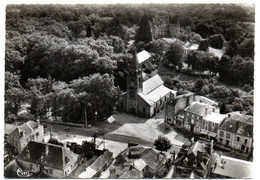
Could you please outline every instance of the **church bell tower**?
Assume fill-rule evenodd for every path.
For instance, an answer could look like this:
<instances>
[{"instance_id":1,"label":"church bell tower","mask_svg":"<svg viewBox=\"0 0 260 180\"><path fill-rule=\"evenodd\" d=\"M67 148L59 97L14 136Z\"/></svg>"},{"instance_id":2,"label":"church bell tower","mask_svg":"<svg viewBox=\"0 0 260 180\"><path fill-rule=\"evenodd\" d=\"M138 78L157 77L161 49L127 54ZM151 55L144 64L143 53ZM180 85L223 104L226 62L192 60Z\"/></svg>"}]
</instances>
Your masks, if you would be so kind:
<instances>
[{"instance_id":1,"label":"church bell tower","mask_svg":"<svg viewBox=\"0 0 260 180\"><path fill-rule=\"evenodd\" d=\"M142 69L138 61L136 50L134 47L131 49L133 56L133 58L132 58L129 70L127 77L127 96L126 109L128 113L138 114L138 93L142 92L143 81L142 76Z\"/></svg>"}]
</instances>

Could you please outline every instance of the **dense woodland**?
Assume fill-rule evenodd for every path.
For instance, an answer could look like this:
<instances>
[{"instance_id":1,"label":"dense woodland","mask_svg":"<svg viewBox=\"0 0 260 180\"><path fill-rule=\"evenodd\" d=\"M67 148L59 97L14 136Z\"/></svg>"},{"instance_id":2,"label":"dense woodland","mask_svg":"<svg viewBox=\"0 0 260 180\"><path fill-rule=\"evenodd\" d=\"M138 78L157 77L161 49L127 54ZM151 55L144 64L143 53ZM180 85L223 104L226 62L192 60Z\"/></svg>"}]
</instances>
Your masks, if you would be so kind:
<instances>
[{"instance_id":1,"label":"dense woodland","mask_svg":"<svg viewBox=\"0 0 260 180\"><path fill-rule=\"evenodd\" d=\"M179 4L163 5L150 4L134 5L129 4L121 5L7 5L6 10L5 90L5 119L9 120L16 115L21 103L30 103L30 113L36 117L44 118L49 111L55 119L60 118L64 121L77 122L84 122L84 118L103 120L110 116L114 111L121 92L126 90L126 77L130 60L132 56L128 42L135 39L134 44L138 51L145 49L153 54L155 61L144 65L145 72L149 74L159 66L168 66L174 71L179 71L183 73L182 67L185 62L188 66L185 72L197 76L203 75L206 70L210 74L192 85L182 85L174 83L169 77L164 77L167 85L172 87L181 86L181 90L189 90L206 95L205 91L218 98L227 98L232 92L228 89L219 88L212 79L225 83L241 87L249 91L253 89L254 59L254 9L231 4L227 5L214 4L200 5ZM155 14L167 15L173 18L178 18L180 23L181 31L177 38L184 42L198 43L199 47L197 51L190 52L186 55L179 43L168 43L160 39L156 40L152 38L150 22ZM226 51L220 60L206 51L210 47ZM252 114L253 102L247 102L246 109L242 104L240 110L245 110L247 114ZM239 95L227 102L222 102L222 108L227 104L231 104L239 100ZM209 87L209 80L212 81L212 87ZM234 110L233 105L228 111Z\"/></svg>"}]
</instances>

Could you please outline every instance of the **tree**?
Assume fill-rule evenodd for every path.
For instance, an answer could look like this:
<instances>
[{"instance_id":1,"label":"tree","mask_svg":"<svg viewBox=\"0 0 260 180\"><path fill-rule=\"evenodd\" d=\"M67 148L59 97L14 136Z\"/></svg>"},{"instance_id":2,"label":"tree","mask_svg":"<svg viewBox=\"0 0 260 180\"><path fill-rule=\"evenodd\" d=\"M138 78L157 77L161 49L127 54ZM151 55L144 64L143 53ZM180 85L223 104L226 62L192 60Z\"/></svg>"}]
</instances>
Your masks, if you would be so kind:
<instances>
[{"instance_id":1,"label":"tree","mask_svg":"<svg viewBox=\"0 0 260 180\"><path fill-rule=\"evenodd\" d=\"M223 48L225 39L224 38L222 34L217 34L210 36L208 40L210 46L217 49L221 49Z\"/></svg>"},{"instance_id":2,"label":"tree","mask_svg":"<svg viewBox=\"0 0 260 180\"><path fill-rule=\"evenodd\" d=\"M154 146L155 146L157 150L161 151L162 154L162 151L166 151L171 148L172 145L169 139L165 137L161 136L159 136L154 142Z\"/></svg>"},{"instance_id":3,"label":"tree","mask_svg":"<svg viewBox=\"0 0 260 180\"><path fill-rule=\"evenodd\" d=\"M148 16L146 15L145 14L142 18L142 19L140 23L139 30L137 32L135 39L138 43L138 41L143 41L145 43L150 43L148 42L152 41L152 34L150 25Z\"/></svg>"},{"instance_id":4,"label":"tree","mask_svg":"<svg viewBox=\"0 0 260 180\"><path fill-rule=\"evenodd\" d=\"M202 40L204 41L201 41L198 47L198 51L208 51L209 45L207 40Z\"/></svg>"},{"instance_id":5,"label":"tree","mask_svg":"<svg viewBox=\"0 0 260 180\"><path fill-rule=\"evenodd\" d=\"M184 58L184 48L180 44L176 42L177 43L172 43L167 50L163 58L163 63L170 66L175 67L177 66L182 67L182 63Z\"/></svg>"},{"instance_id":6,"label":"tree","mask_svg":"<svg viewBox=\"0 0 260 180\"><path fill-rule=\"evenodd\" d=\"M83 140L82 145L81 147L83 151L83 155L87 158L89 159L92 158L95 152L96 148L96 145L92 142L84 141Z\"/></svg>"},{"instance_id":7,"label":"tree","mask_svg":"<svg viewBox=\"0 0 260 180\"><path fill-rule=\"evenodd\" d=\"M27 91L23 88L22 87L20 83L20 76L13 74L12 73L7 71L8 72L5 72L5 113L5 119L9 119L9 116L16 116L17 114L17 112L20 107L21 102L25 101L27 96Z\"/></svg>"}]
</instances>

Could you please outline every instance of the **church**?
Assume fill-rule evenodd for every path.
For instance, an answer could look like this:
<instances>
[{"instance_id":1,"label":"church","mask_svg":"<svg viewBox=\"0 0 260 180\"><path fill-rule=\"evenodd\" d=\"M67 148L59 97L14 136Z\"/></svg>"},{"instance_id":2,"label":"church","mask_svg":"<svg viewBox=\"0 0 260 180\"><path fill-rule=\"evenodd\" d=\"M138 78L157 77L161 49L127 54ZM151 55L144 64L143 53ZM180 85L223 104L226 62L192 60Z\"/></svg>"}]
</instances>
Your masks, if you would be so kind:
<instances>
[{"instance_id":1,"label":"church","mask_svg":"<svg viewBox=\"0 0 260 180\"><path fill-rule=\"evenodd\" d=\"M160 111L164 108L165 104L175 97L177 93L177 91L172 90L164 86L164 83L161 77L157 74L147 80L143 81L145 74L142 69L142 63L151 60L151 54L144 50L137 54L135 50L133 53L133 56L127 77L127 91L123 93L120 99L118 106L118 110L137 115L137 116L150 118Z\"/></svg>"}]
</instances>

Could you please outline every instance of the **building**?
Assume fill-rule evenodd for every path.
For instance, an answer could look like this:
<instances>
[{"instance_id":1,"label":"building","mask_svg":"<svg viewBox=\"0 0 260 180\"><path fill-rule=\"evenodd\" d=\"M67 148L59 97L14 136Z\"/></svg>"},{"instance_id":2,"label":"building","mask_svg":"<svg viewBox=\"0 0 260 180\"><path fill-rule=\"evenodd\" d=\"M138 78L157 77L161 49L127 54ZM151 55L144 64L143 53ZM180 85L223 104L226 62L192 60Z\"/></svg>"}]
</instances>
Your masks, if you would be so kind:
<instances>
[{"instance_id":1,"label":"building","mask_svg":"<svg viewBox=\"0 0 260 180\"><path fill-rule=\"evenodd\" d=\"M226 146L247 154L251 153L253 149L253 117L248 115L244 115L239 113L230 113L227 115L229 116L224 119L224 121L219 128L217 137L218 143L219 143Z\"/></svg>"},{"instance_id":2,"label":"building","mask_svg":"<svg viewBox=\"0 0 260 180\"><path fill-rule=\"evenodd\" d=\"M211 112L215 113L214 112L218 113L219 111L219 109L215 107L204 103L198 102L194 101L196 102L192 102L184 111L184 128L192 132L196 133L200 133L202 129L203 125L203 118L210 114Z\"/></svg>"},{"instance_id":3,"label":"building","mask_svg":"<svg viewBox=\"0 0 260 180\"><path fill-rule=\"evenodd\" d=\"M105 171L111 164L113 160L113 153L107 150L103 153L105 154L100 155L89 167L87 167L86 171L79 175L79 178L98 178L104 170Z\"/></svg>"},{"instance_id":4,"label":"building","mask_svg":"<svg viewBox=\"0 0 260 180\"><path fill-rule=\"evenodd\" d=\"M127 78L127 92L123 93L119 101L118 108L120 110L140 116L144 117L148 117L148 118L153 116L157 113L164 108L165 104L170 101L174 97L175 97L177 92L168 88L164 86L164 83L160 76L157 74L143 82L143 73L141 64L146 61L151 60L151 55L147 51L143 51L137 54L134 50L133 57Z\"/></svg>"},{"instance_id":5,"label":"building","mask_svg":"<svg viewBox=\"0 0 260 180\"><path fill-rule=\"evenodd\" d=\"M64 178L68 177L73 170L77 167L78 155L77 155L70 151L65 147L48 143L46 143L30 141L28 144L16 158L16 161L19 166L24 170L26 170L35 173L41 173L49 177L54 178Z\"/></svg>"},{"instance_id":6,"label":"building","mask_svg":"<svg viewBox=\"0 0 260 180\"><path fill-rule=\"evenodd\" d=\"M174 163L175 165L175 172L174 174L175 178L189 178L191 177L202 178L207 168L207 164L210 158L209 154L207 150L206 144L199 142L194 142L191 146L184 150L181 150L178 154L178 156Z\"/></svg>"},{"instance_id":7,"label":"building","mask_svg":"<svg viewBox=\"0 0 260 180\"><path fill-rule=\"evenodd\" d=\"M153 39L157 39L165 37L175 37L179 35L180 31L179 16L171 17L168 15L158 15L158 14L154 16L152 21L151 24L151 28Z\"/></svg>"},{"instance_id":8,"label":"building","mask_svg":"<svg viewBox=\"0 0 260 180\"><path fill-rule=\"evenodd\" d=\"M11 125L5 124L5 137L7 142L14 147L16 153L20 153L29 142L32 141L43 142L44 140L44 130L42 125L40 125L40 121L38 120L37 122L31 121L29 121L19 126L13 126L13 128L11 128Z\"/></svg>"},{"instance_id":9,"label":"building","mask_svg":"<svg viewBox=\"0 0 260 180\"><path fill-rule=\"evenodd\" d=\"M225 119L226 115L221 114L216 112L209 112L203 119L201 131L200 133L205 135L209 137L215 138L216 140L217 136L217 132L219 127Z\"/></svg>"},{"instance_id":10,"label":"building","mask_svg":"<svg viewBox=\"0 0 260 180\"><path fill-rule=\"evenodd\" d=\"M136 146L132 146L128 148L117 156L115 160L114 167L111 169L110 174L111 174L110 178L135 178L133 177L140 178L145 178L149 177L150 178L154 177L158 173L164 170L164 167L166 163L166 156L162 154L158 151L154 149L145 147L143 146L138 145ZM134 177L131 176L133 173Z\"/></svg>"},{"instance_id":11,"label":"building","mask_svg":"<svg viewBox=\"0 0 260 180\"><path fill-rule=\"evenodd\" d=\"M253 178L252 167L253 169L253 163L248 161L238 159L226 156L220 154L215 152L211 157L211 163L207 164L209 165L209 172L205 178L216 178L214 179L220 178L224 179L229 178L237 178L242 179Z\"/></svg>"},{"instance_id":12,"label":"building","mask_svg":"<svg viewBox=\"0 0 260 180\"><path fill-rule=\"evenodd\" d=\"M193 93L189 93L181 95L175 97L168 103L166 103L165 112L165 121L169 123L175 125L173 126L183 127L184 113L184 111L183 110L191 104L195 99L195 94Z\"/></svg>"}]
</instances>

